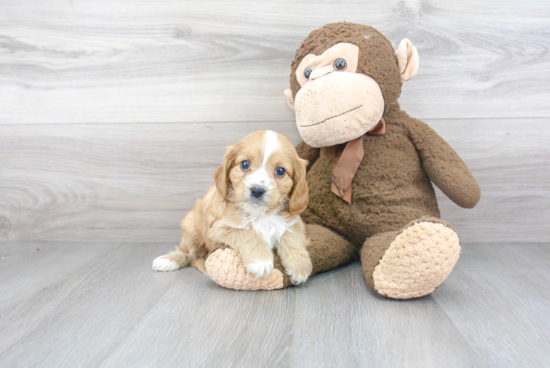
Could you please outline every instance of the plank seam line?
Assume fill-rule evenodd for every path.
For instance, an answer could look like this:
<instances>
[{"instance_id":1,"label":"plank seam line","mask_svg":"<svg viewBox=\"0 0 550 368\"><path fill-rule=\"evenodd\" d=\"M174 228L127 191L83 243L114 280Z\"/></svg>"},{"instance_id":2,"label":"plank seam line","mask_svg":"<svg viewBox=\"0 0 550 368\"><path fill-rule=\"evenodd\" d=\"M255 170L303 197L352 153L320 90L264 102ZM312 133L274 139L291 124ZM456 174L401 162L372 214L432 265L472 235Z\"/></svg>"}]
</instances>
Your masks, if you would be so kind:
<instances>
[{"instance_id":1,"label":"plank seam line","mask_svg":"<svg viewBox=\"0 0 550 368\"><path fill-rule=\"evenodd\" d=\"M176 125L177 124L246 124L269 123L284 123L295 122L292 120L262 120L240 121L232 121L191 121L169 122L156 121L150 122L83 122L73 123L69 122L63 123L27 123L23 122L17 123L6 123L0 122L0 126L34 126L57 125L123 125L170 124ZM425 122L436 121L454 121L458 120L462 121L469 120L482 120L491 121L496 120L500 121L533 119L544 120L549 119L550 116L538 116L536 117L476 117L460 118L456 117L450 118L417 118L417 119Z\"/></svg>"}]
</instances>

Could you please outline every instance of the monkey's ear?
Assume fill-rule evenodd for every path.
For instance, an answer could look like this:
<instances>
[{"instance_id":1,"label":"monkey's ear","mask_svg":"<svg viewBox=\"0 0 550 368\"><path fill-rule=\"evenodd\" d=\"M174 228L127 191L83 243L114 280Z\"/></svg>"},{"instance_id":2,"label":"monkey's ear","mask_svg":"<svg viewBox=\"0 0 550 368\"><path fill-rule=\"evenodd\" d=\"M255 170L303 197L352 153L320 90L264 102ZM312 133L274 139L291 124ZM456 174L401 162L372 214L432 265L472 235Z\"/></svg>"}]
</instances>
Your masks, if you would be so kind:
<instances>
[{"instance_id":1,"label":"monkey's ear","mask_svg":"<svg viewBox=\"0 0 550 368\"><path fill-rule=\"evenodd\" d=\"M415 46L407 39L403 39L395 52L395 56L397 60L400 74L401 81L402 83L410 79L415 76L418 70L419 66L419 58L417 50Z\"/></svg>"},{"instance_id":2,"label":"monkey's ear","mask_svg":"<svg viewBox=\"0 0 550 368\"><path fill-rule=\"evenodd\" d=\"M292 93L293 92L289 89L286 89L284 92L285 97L286 95L288 105L291 109L295 110L295 104L294 99Z\"/></svg>"}]
</instances>

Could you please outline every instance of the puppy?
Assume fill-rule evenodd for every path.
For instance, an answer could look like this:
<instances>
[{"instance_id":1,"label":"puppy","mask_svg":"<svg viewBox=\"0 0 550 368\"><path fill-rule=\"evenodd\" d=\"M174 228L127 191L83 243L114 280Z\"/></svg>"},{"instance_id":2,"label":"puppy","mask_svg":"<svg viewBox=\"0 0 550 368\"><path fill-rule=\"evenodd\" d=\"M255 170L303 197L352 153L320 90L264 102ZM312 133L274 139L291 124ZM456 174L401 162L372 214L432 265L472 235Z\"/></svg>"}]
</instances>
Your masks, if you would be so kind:
<instances>
[{"instance_id":1,"label":"puppy","mask_svg":"<svg viewBox=\"0 0 550 368\"><path fill-rule=\"evenodd\" d=\"M225 154L223 163L214 173L215 187L211 187L203 198L197 200L195 206L181 221L182 235L181 243L174 252L157 258L153 262L153 271L172 271L186 266L190 263L206 257L209 252L223 245L228 246L240 255L249 273L253 274L256 278L268 276L274 268L273 249L276 248L282 265L294 284L299 284L306 281L312 270L312 264L306 248L309 241L305 234L305 227L299 215L306 208L308 200L308 187L306 181L306 168L307 162L299 157L294 147L286 137L272 131L258 131L248 135L236 144L229 147Z\"/></svg>"}]
</instances>

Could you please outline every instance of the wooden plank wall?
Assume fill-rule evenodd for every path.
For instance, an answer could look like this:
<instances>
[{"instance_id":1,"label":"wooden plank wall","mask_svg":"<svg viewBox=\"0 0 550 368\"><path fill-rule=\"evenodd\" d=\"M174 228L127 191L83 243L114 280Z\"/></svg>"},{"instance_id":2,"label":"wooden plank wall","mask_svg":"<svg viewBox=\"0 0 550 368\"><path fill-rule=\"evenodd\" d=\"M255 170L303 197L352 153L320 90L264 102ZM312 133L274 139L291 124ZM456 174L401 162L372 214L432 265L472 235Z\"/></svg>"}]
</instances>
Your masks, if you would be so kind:
<instances>
[{"instance_id":1,"label":"wooden plank wall","mask_svg":"<svg viewBox=\"0 0 550 368\"><path fill-rule=\"evenodd\" d=\"M286 105L282 92L288 85L290 64L295 50L310 31L326 23L344 20L376 26L396 45L403 38L409 38L418 48L422 64L418 75L404 85L400 106L436 129L458 151L479 181L483 192L481 203L473 210L459 209L438 191L443 217L456 226L464 242L544 242L550 237L550 51L550 3L539 1L475 1L471 0L429 1L225 1L153 0L73 1L4 0L0 5L0 240L65 241L179 241L179 219L212 182L211 177L227 146L253 130L272 129L285 134L296 144L299 140L292 112Z\"/></svg>"}]
</instances>

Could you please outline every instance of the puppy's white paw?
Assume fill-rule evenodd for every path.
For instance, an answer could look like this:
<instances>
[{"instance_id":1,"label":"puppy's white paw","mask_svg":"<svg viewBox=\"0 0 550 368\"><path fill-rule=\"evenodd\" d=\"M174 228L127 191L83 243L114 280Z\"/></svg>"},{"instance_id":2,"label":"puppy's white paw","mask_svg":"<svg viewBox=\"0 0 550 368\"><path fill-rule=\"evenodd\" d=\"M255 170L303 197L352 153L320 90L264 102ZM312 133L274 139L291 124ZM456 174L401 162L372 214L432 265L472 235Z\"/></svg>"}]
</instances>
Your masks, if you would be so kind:
<instances>
[{"instance_id":1,"label":"puppy's white paw","mask_svg":"<svg viewBox=\"0 0 550 368\"><path fill-rule=\"evenodd\" d=\"M290 278L291 282L295 285L297 285L306 282L309 276L309 274L307 273L299 273L295 274L293 271L293 270L288 269L284 271Z\"/></svg>"},{"instance_id":2,"label":"puppy's white paw","mask_svg":"<svg viewBox=\"0 0 550 368\"><path fill-rule=\"evenodd\" d=\"M170 261L172 260L161 258L164 256L160 256L155 259L152 264L152 269L155 271L165 272L170 271L176 270L180 267L179 266L175 261Z\"/></svg>"},{"instance_id":3,"label":"puppy's white paw","mask_svg":"<svg viewBox=\"0 0 550 368\"><path fill-rule=\"evenodd\" d=\"M273 260L265 261L259 260L255 261L256 262L246 264L246 270L257 278L266 277L270 274L274 267Z\"/></svg>"}]
</instances>

